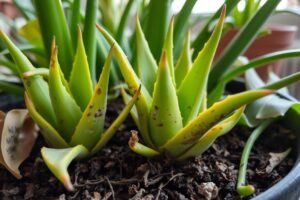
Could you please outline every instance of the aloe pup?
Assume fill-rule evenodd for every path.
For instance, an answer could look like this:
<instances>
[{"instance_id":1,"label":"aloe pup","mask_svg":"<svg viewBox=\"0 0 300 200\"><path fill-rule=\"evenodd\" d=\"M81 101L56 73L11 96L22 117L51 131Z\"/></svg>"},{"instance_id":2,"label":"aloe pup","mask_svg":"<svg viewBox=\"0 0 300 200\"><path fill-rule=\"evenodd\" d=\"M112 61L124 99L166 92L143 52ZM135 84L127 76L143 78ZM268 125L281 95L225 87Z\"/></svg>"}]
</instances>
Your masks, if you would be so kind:
<instances>
[{"instance_id":1,"label":"aloe pup","mask_svg":"<svg viewBox=\"0 0 300 200\"><path fill-rule=\"evenodd\" d=\"M93 89L91 77L80 30L79 29L77 47L69 82L66 81L60 67L58 60L58 47L53 39L49 70L45 69L38 69L32 66L30 62L23 54L10 40L2 31L0 35L7 46L13 58L17 65L19 73L25 86L25 102L30 114L34 120L41 128L41 132L47 144L51 148L43 147L41 151L43 159L49 168L53 173L64 185L69 191L74 189L67 171L67 167L74 158L80 158L88 156L97 152L105 145L114 134L125 119L138 97L140 89L136 89L134 98L128 103L120 114L107 130L104 130L104 124L107 102L107 96L110 66L115 49L115 45L112 45L98 82Z\"/></svg>"}]
</instances>

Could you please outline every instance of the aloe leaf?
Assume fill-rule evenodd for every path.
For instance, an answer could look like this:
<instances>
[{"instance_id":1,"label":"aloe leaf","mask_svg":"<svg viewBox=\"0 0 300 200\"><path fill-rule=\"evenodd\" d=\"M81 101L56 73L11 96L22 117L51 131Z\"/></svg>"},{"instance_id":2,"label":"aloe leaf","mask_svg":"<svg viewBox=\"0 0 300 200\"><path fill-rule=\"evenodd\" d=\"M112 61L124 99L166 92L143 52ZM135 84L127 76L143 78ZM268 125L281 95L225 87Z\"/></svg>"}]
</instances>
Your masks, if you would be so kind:
<instances>
[{"instance_id":1,"label":"aloe leaf","mask_svg":"<svg viewBox=\"0 0 300 200\"><path fill-rule=\"evenodd\" d=\"M97 20L98 0L87 0L86 9L86 14L84 24L83 38L86 51L86 53L90 69L91 77L93 82L96 82L96 41L96 29L95 25L97 22Z\"/></svg>"},{"instance_id":2,"label":"aloe leaf","mask_svg":"<svg viewBox=\"0 0 300 200\"><path fill-rule=\"evenodd\" d=\"M174 47L174 55L176 59L180 53L182 45L182 40L183 42L184 35L187 31L189 23L189 18L192 12L192 10L197 0L188 0L190 1L186 1L183 6L179 13L175 16L175 20L173 37Z\"/></svg>"},{"instance_id":3,"label":"aloe leaf","mask_svg":"<svg viewBox=\"0 0 300 200\"><path fill-rule=\"evenodd\" d=\"M93 86L87 58L82 38L82 35L80 29L78 29L78 34L77 51L74 60L72 71L70 77L69 86L75 100L80 107L82 111L85 110L86 107L90 100L93 93Z\"/></svg>"},{"instance_id":4,"label":"aloe leaf","mask_svg":"<svg viewBox=\"0 0 300 200\"><path fill-rule=\"evenodd\" d=\"M122 111L119 115L104 133L98 142L92 150L92 151L90 152L95 153L101 149L102 149L104 145L106 145L109 140L111 139L118 129L119 127L124 121L130 112L135 103L137 102L140 95L141 89L141 87L139 87L137 91L135 93L133 97L126 105Z\"/></svg>"},{"instance_id":5,"label":"aloe leaf","mask_svg":"<svg viewBox=\"0 0 300 200\"><path fill-rule=\"evenodd\" d=\"M139 130L140 124L139 126L138 112L136 106L134 105L130 112L131 113L131 117L132 117L135 123ZM128 104L132 98L125 90L125 89L122 88L121 91L122 98L126 105L127 104Z\"/></svg>"},{"instance_id":6,"label":"aloe leaf","mask_svg":"<svg viewBox=\"0 0 300 200\"><path fill-rule=\"evenodd\" d=\"M228 132L236 125L240 118L245 108L245 106L243 106L236 111L230 116L226 118L222 121L221 122L214 126L203 135L195 144L184 153L176 159L179 160L183 160L188 158L191 157L200 155L206 151L214 142L217 138L227 133Z\"/></svg>"},{"instance_id":7,"label":"aloe leaf","mask_svg":"<svg viewBox=\"0 0 300 200\"><path fill-rule=\"evenodd\" d=\"M144 145L140 143L139 142L138 135L137 137L137 132L133 131L132 130L132 134L128 143L129 146L132 151L136 153L145 157L155 157L160 155L161 154L157 151Z\"/></svg>"},{"instance_id":8,"label":"aloe leaf","mask_svg":"<svg viewBox=\"0 0 300 200\"><path fill-rule=\"evenodd\" d=\"M164 45L163 47L166 52L167 58L170 74L175 85L174 65L173 62L173 36L174 22L174 18L173 16L170 22L168 30L165 41L164 40Z\"/></svg>"},{"instance_id":9,"label":"aloe leaf","mask_svg":"<svg viewBox=\"0 0 300 200\"><path fill-rule=\"evenodd\" d=\"M60 48L59 62L60 62L62 66L62 70L66 78L68 79L71 71L72 64L73 58L73 53L74 55L71 39L71 37L64 14L62 4L60 0L44 0L42 1L38 0L34 0L34 6L35 6L43 38L44 45L47 52L47 57L50 58L51 52L51 44L54 36L56 38L58 47Z\"/></svg>"},{"instance_id":10,"label":"aloe leaf","mask_svg":"<svg viewBox=\"0 0 300 200\"><path fill-rule=\"evenodd\" d=\"M124 53L120 47L113 38L110 34L101 27L97 25L98 30L101 32L106 39L111 45L115 42L115 55L119 65L120 69L127 84L131 94L134 94L135 92L138 88L141 83L141 82L135 73ZM136 104L137 110L138 110L140 129L143 138L145 142L149 146L153 146L152 143L148 127L148 115L150 107L151 98L147 90L142 85L140 96Z\"/></svg>"},{"instance_id":11,"label":"aloe leaf","mask_svg":"<svg viewBox=\"0 0 300 200\"><path fill-rule=\"evenodd\" d=\"M73 48L75 49L77 48L78 28L79 22L80 24L81 16L80 10L81 4L81 0L74 0L71 5L70 11L70 15L69 28L73 44Z\"/></svg>"},{"instance_id":12,"label":"aloe leaf","mask_svg":"<svg viewBox=\"0 0 300 200\"><path fill-rule=\"evenodd\" d=\"M157 79L155 83L155 88L154 88L152 105L150 111L149 126L152 140L155 146L161 146L167 142L171 138L182 128L182 120L180 112L177 98L176 93L176 89L173 83L172 76L171 78L170 70L167 59L167 55L165 51L163 51L162 57L159 65Z\"/></svg>"},{"instance_id":13,"label":"aloe leaf","mask_svg":"<svg viewBox=\"0 0 300 200\"><path fill-rule=\"evenodd\" d=\"M22 73L36 69L34 67L29 60L11 41L4 33L0 31L0 36L5 43L17 66L20 77L21 77L26 90L27 91L29 96L32 100L35 106L39 111L44 118L48 121L55 127L57 126L56 122L56 118L52 108L51 101L49 94L49 89L47 84L43 79L43 78L39 76L33 77L27 79L22 77Z\"/></svg>"},{"instance_id":14,"label":"aloe leaf","mask_svg":"<svg viewBox=\"0 0 300 200\"><path fill-rule=\"evenodd\" d=\"M185 151L191 146L200 138L211 128L226 116L232 112L240 107L272 93L272 90L252 90L229 96L223 100L216 103L205 111L200 113L195 119L190 122L182 129L170 140L162 147L166 152L166 153L172 157L177 157Z\"/></svg>"},{"instance_id":15,"label":"aloe leaf","mask_svg":"<svg viewBox=\"0 0 300 200\"><path fill-rule=\"evenodd\" d=\"M217 84L220 79L223 75L229 68L239 55L243 54L243 53L255 38L259 32L260 29L264 23L272 13L273 11L280 2L280 0L274 0L270 1L266 1L266 2L251 19L244 27L244 28L240 30L238 34L218 59L214 65L209 78L208 90L211 91Z\"/></svg>"},{"instance_id":16,"label":"aloe leaf","mask_svg":"<svg viewBox=\"0 0 300 200\"><path fill-rule=\"evenodd\" d=\"M294 57L299 57L300 55L300 49L294 49L290 50L287 50L279 51L267 54L259 57L252 60L248 63L244 65L240 66L239 66L228 72L222 77L222 81L227 82L232 80L236 77L243 74L246 70L253 68L258 68L265 65L266 64L280 59L284 59Z\"/></svg>"},{"instance_id":17,"label":"aloe leaf","mask_svg":"<svg viewBox=\"0 0 300 200\"><path fill-rule=\"evenodd\" d=\"M57 178L57 179L61 181L67 190L72 191L74 190L74 186L71 182L69 174L67 170L68 167L72 160L76 159L74 158L79 158L84 157L88 155L88 151L85 147L81 145L77 145L77 146L69 148L61 149L56 149L43 147L41 151L41 154L43 159L50 170Z\"/></svg>"},{"instance_id":18,"label":"aloe leaf","mask_svg":"<svg viewBox=\"0 0 300 200\"><path fill-rule=\"evenodd\" d=\"M165 1L157 0L152 0L149 4L149 12L147 18L146 25L144 28L145 35L150 47L152 53L157 61L160 59L161 54L167 30L170 13L171 5L171 0L163 0Z\"/></svg>"},{"instance_id":19,"label":"aloe leaf","mask_svg":"<svg viewBox=\"0 0 300 200\"><path fill-rule=\"evenodd\" d=\"M226 0L224 3L218 10L207 22L202 29L202 31L198 34L196 38L193 42L192 44L192 48L194 49L193 55L193 59L196 58L196 57L201 49L202 49L204 45L211 35L210 26L211 28L211 23L215 21L215 20L219 18L220 14L221 13L224 6L225 5L226 5L227 15L231 12L233 8L237 5L240 0Z\"/></svg>"},{"instance_id":20,"label":"aloe leaf","mask_svg":"<svg viewBox=\"0 0 300 200\"><path fill-rule=\"evenodd\" d=\"M27 94L25 92L25 98L24 96L26 106L31 116L35 122L39 125L41 129L41 133L43 137L47 144L48 145L51 147L61 148L65 148L70 147L62 137L48 121L41 116L34 106L33 102L31 100Z\"/></svg>"},{"instance_id":21,"label":"aloe leaf","mask_svg":"<svg viewBox=\"0 0 300 200\"><path fill-rule=\"evenodd\" d=\"M191 67L192 63L191 57L190 40L190 31L188 31L186 37L184 46L181 54L175 66L175 76L176 84L177 88L181 85L182 81L186 75L189 71Z\"/></svg>"},{"instance_id":22,"label":"aloe leaf","mask_svg":"<svg viewBox=\"0 0 300 200\"><path fill-rule=\"evenodd\" d=\"M297 73L294 73L288 76L284 77L279 80L278 81L267 84L259 89L268 89L277 90L287 86L295 82L300 80L300 72L295 72Z\"/></svg>"},{"instance_id":23,"label":"aloe leaf","mask_svg":"<svg viewBox=\"0 0 300 200\"><path fill-rule=\"evenodd\" d=\"M112 58L114 50L114 46L112 46L105 63L101 74L93 95L88 104L76 128L71 140L70 144L72 145L81 144L85 146L89 150L94 147L94 146L99 140L103 132L107 103L107 95L108 91L109 75Z\"/></svg>"},{"instance_id":24,"label":"aloe leaf","mask_svg":"<svg viewBox=\"0 0 300 200\"><path fill-rule=\"evenodd\" d=\"M179 101L180 109L183 119L183 124L185 124L196 117L199 112L200 107L206 87L211 64L213 60L222 31L226 10L225 6L221 14L220 19L212 35L205 46L199 53L190 70L186 76L183 80L177 92L178 97ZM201 78L198 77L201 76Z\"/></svg>"},{"instance_id":25,"label":"aloe leaf","mask_svg":"<svg viewBox=\"0 0 300 200\"><path fill-rule=\"evenodd\" d=\"M221 82L216 86L218 87L215 87L213 91L210 92L207 98L207 103L209 107L215 103L215 102L219 101L224 93L225 88L225 84L222 82Z\"/></svg>"},{"instance_id":26,"label":"aloe leaf","mask_svg":"<svg viewBox=\"0 0 300 200\"><path fill-rule=\"evenodd\" d=\"M116 40L122 44L124 36L125 31L127 26L126 26L129 22L131 16L130 15L132 9L134 5L134 0L129 0L122 15L122 17L119 23L116 35Z\"/></svg>"},{"instance_id":27,"label":"aloe leaf","mask_svg":"<svg viewBox=\"0 0 300 200\"><path fill-rule=\"evenodd\" d=\"M38 135L38 131L36 126L32 119L28 116L28 111L24 109L15 109L10 111L5 115L1 111L0 116L0 138L1 143L0 145L1 149L0 150L0 161L15 177L19 179L22 177L19 170L19 167L24 160L28 157L34 145Z\"/></svg>"},{"instance_id":28,"label":"aloe leaf","mask_svg":"<svg viewBox=\"0 0 300 200\"><path fill-rule=\"evenodd\" d=\"M49 75L49 91L51 99L54 112L55 112L58 124L58 130L65 140L68 141L70 140L75 128L81 117L82 113L79 106L76 103L73 97L69 93L63 84L62 80L60 67L58 61L58 51L54 40L53 45L52 52Z\"/></svg>"},{"instance_id":29,"label":"aloe leaf","mask_svg":"<svg viewBox=\"0 0 300 200\"><path fill-rule=\"evenodd\" d=\"M157 65L146 40L141 28L138 18L136 18L136 31L137 57L138 73L141 80L143 84L146 88L151 95L153 92L154 83L156 78L157 69Z\"/></svg>"}]
</instances>

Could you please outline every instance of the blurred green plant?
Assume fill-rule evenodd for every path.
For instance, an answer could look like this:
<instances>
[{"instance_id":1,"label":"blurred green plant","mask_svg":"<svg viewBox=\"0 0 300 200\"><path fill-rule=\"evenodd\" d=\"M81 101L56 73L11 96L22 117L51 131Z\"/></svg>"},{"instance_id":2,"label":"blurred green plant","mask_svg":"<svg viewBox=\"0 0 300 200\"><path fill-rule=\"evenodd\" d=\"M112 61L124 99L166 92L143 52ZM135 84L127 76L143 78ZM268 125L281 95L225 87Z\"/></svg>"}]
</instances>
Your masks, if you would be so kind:
<instances>
[{"instance_id":1,"label":"blurred green plant","mask_svg":"<svg viewBox=\"0 0 300 200\"><path fill-rule=\"evenodd\" d=\"M104 130L104 123L106 111L109 74L110 68L115 47L112 45L98 82L94 90L89 66L80 29L78 35L77 49L73 63L69 82L65 79L58 60L58 47L53 39L51 58L49 69L35 68L28 59L11 41L3 32L0 32L0 36L5 43L16 64L20 76L25 87L25 102L30 114L34 120L41 128L41 132L47 144L50 148L42 147L42 157L49 168L53 173L65 186L69 190L73 190L73 186L66 168L75 157L85 157L95 153L103 147L115 133L130 111L132 107L138 98L140 89L136 89L134 98L128 103L120 114L107 130Z\"/></svg>"}]
</instances>

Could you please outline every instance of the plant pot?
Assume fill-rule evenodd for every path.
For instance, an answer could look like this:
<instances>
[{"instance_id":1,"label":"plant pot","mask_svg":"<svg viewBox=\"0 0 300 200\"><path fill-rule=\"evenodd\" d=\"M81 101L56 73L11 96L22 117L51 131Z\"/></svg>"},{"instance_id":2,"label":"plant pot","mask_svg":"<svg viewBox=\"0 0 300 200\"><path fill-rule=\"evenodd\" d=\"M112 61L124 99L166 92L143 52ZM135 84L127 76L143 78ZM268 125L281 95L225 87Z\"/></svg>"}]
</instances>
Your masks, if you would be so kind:
<instances>
[{"instance_id":1,"label":"plant pot","mask_svg":"<svg viewBox=\"0 0 300 200\"><path fill-rule=\"evenodd\" d=\"M293 168L283 179L273 186L264 192L257 196L251 200L283 200L281 199L295 200L299 199L300 195L299 184L300 186L300 123L299 125L300 117L300 105L295 105L291 108L290 108L281 122L288 128L294 131L296 135L296 139L293 145L293 151L295 155L296 160ZM227 84L226 88L229 92L233 93L238 92L242 92L245 88L244 80L238 79Z\"/></svg>"},{"instance_id":2,"label":"plant pot","mask_svg":"<svg viewBox=\"0 0 300 200\"><path fill-rule=\"evenodd\" d=\"M300 195L299 184L300 186L300 131L299 133L300 127L300 123L299 125L300 117L300 107L298 104L297 106L293 106L288 112L285 117L284 116L283 122L286 126L294 131L297 137L295 142L294 151L296 155L296 161L292 170L279 182L269 189L253 199L254 200L266 200L264 199L273 200L283 200L281 199L295 200L299 199Z\"/></svg>"},{"instance_id":3,"label":"plant pot","mask_svg":"<svg viewBox=\"0 0 300 200\"><path fill-rule=\"evenodd\" d=\"M268 53L275 52L281 50L287 49L291 45L295 38L297 30L297 26L287 25L270 25L266 27L270 30L270 34L263 36L259 37L253 41L246 51L243 55L251 59L261 56ZM234 28L226 32L220 41L217 51L216 55L216 59L219 57L228 44L232 41L239 30ZM281 62L277 61L261 67L257 70L262 79L266 81L268 69L270 67L275 73L280 74L280 68Z\"/></svg>"},{"instance_id":4,"label":"plant pot","mask_svg":"<svg viewBox=\"0 0 300 200\"><path fill-rule=\"evenodd\" d=\"M0 0L0 12L7 16L8 17L12 19L17 18L15 17L19 16L19 13L17 9L14 5L12 1L10 0Z\"/></svg>"}]
</instances>

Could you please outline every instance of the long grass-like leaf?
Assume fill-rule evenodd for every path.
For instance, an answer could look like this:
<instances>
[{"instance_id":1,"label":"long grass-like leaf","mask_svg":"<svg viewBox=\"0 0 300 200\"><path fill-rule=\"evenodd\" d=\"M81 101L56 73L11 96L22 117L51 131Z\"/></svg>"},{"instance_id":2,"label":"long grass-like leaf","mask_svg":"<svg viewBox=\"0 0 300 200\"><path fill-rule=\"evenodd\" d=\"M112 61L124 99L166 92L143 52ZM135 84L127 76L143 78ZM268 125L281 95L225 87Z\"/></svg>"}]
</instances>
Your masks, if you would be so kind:
<instances>
[{"instance_id":1,"label":"long grass-like leaf","mask_svg":"<svg viewBox=\"0 0 300 200\"><path fill-rule=\"evenodd\" d=\"M189 18L192 12L192 10L197 0L189 0L187 1L186 1L179 13L175 16L175 20L173 37L174 49L174 56L176 59L179 55L181 51L181 48L183 44L183 40L184 36L187 31L189 23Z\"/></svg>"},{"instance_id":2,"label":"long grass-like leaf","mask_svg":"<svg viewBox=\"0 0 300 200\"><path fill-rule=\"evenodd\" d=\"M149 11L146 23L146 27L144 29L145 35L148 42L153 55L157 61L160 59L161 54L168 25L169 18L171 5L171 0L151 0L149 4Z\"/></svg>"},{"instance_id":3,"label":"long grass-like leaf","mask_svg":"<svg viewBox=\"0 0 300 200\"><path fill-rule=\"evenodd\" d=\"M96 28L95 24L97 23L97 16L98 4L99 0L87 0L86 10L86 14L84 24L83 38L86 51L86 53L90 69L91 77L93 82L95 83L96 81L96 41Z\"/></svg>"},{"instance_id":4,"label":"long grass-like leaf","mask_svg":"<svg viewBox=\"0 0 300 200\"><path fill-rule=\"evenodd\" d=\"M194 48L193 56L193 60L197 56L199 52L203 47L206 42L209 38L211 34L211 30L210 29L211 23L219 17L221 12L222 12L222 8L226 5L227 15L231 12L233 8L237 5L240 0L226 0L222 6L219 9L208 21L204 26L202 30L197 36L195 40L194 40L192 44L192 48Z\"/></svg>"},{"instance_id":5,"label":"long grass-like leaf","mask_svg":"<svg viewBox=\"0 0 300 200\"><path fill-rule=\"evenodd\" d=\"M68 80L71 70L74 53L70 34L66 20L63 10L62 4L60 0L34 0L34 3L36 10L43 38L44 45L47 52L48 59L50 59L51 51L51 44L54 36L56 38L58 47L60 50L59 61L61 64L64 75Z\"/></svg>"},{"instance_id":6,"label":"long grass-like leaf","mask_svg":"<svg viewBox=\"0 0 300 200\"><path fill-rule=\"evenodd\" d=\"M258 33L260 29L279 3L280 3L280 0L273 0L271 1L267 1L251 19L238 34L228 47L224 51L218 59L214 65L209 78L208 90L211 91L217 84L220 79L223 75L228 70L231 65L237 58L237 57L243 53L255 38Z\"/></svg>"}]
</instances>

